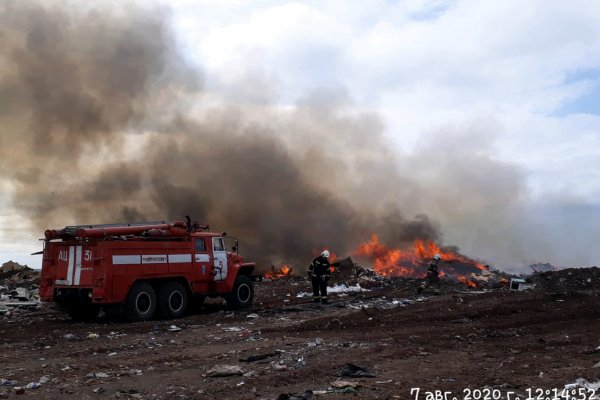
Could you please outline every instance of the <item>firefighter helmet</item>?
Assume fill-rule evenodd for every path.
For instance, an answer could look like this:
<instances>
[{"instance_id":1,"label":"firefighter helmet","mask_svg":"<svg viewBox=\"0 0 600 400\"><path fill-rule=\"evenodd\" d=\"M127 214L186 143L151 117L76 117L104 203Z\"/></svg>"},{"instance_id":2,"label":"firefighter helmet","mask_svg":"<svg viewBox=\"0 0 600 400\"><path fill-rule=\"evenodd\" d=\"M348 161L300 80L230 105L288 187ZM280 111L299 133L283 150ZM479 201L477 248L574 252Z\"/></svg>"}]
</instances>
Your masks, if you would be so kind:
<instances>
[{"instance_id":1,"label":"firefighter helmet","mask_svg":"<svg viewBox=\"0 0 600 400\"><path fill-rule=\"evenodd\" d=\"M435 254L433 257L434 260L438 260L439 261L441 257L440 254Z\"/></svg>"},{"instance_id":2,"label":"firefighter helmet","mask_svg":"<svg viewBox=\"0 0 600 400\"><path fill-rule=\"evenodd\" d=\"M328 250L325 250L320 254L326 258L329 258L330 254Z\"/></svg>"}]
</instances>

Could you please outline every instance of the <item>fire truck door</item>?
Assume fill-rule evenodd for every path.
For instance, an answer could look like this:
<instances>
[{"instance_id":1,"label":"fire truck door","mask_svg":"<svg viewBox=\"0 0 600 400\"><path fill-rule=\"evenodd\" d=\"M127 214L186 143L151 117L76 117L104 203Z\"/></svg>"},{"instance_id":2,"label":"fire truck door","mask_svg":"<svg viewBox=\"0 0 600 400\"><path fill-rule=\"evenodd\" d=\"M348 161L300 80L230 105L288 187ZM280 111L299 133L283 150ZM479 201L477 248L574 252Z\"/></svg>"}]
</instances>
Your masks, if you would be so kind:
<instances>
[{"instance_id":1,"label":"fire truck door","mask_svg":"<svg viewBox=\"0 0 600 400\"><path fill-rule=\"evenodd\" d=\"M227 275L228 266L227 265L227 255L224 244L223 238L216 237L212 239L213 241L213 251L214 263L215 275L214 280L217 281L226 279Z\"/></svg>"},{"instance_id":2,"label":"fire truck door","mask_svg":"<svg viewBox=\"0 0 600 400\"><path fill-rule=\"evenodd\" d=\"M205 242L205 238L197 238L195 244L194 266L195 274L195 279L202 281L212 280L211 268L209 263L210 261L210 257L208 249Z\"/></svg>"}]
</instances>

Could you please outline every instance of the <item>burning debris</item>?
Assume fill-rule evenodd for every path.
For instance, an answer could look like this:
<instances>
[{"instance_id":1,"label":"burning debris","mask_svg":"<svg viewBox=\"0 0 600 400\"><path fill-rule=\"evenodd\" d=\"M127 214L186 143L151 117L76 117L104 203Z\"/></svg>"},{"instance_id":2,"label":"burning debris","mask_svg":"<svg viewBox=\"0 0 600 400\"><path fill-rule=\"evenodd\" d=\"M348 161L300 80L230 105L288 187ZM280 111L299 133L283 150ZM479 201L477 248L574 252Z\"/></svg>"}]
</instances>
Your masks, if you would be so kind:
<instances>
[{"instance_id":1,"label":"burning debris","mask_svg":"<svg viewBox=\"0 0 600 400\"><path fill-rule=\"evenodd\" d=\"M282 265L281 267L277 268L273 265L270 271L263 274L262 278L265 279L270 280L274 280L292 276L293 270L289 265Z\"/></svg>"},{"instance_id":2,"label":"burning debris","mask_svg":"<svg viewBox=\"0 0 600 400\"><path fill-rule=\"evenodd\" d=\"M454 249L443 249L433 243L422 241L416 241L413 248L407 250L391 249L379 243L378 238L375 234L370 241L359 246L355 254L360 257L367 256L373 260L373 266L369 267L358 264L350 256L340 259L331 263L331 287L338 285L354 286L360 283L371 282L375 285L397 283L401 280L408 284L417 285L426 273L427 263L427 257L439 250L443 262L440 266L440 277L446 285L464 285L470 288L479 289L493 289L509 286L511 275L494 270L487 265L480 263L460 254ZM283 279L297 281L304 281L303 275L296 274L294 269L289 264L284 264L279 268L272 266L270 271L263 274L261 278L267 280L278 280ZM334 254L331 259L336 259Z\"/></svg>"},{"instance_id":3,"label":"burning debris","mask_svg":"<svg viewBox=\"0 0 600 400\"><path fill-rule=\"evenodd\" d=\"M485 265L461 254L453 247L440 247L435 242L418 239L414 241L410 247L402 248L391 248L381 243L377 234L373 234L368 242L360 244L355 250L355 255L366 257L373 261L373 270L380 275L392 277L407 277L418 278L423 277L427 263L434 255L439 254L443 263L442 271L440 277L447 277L473 287L478 287L478 283L470 279L468 275L487 269Z\"/></svg>"},{"instance_id":4,"label":"burning debris","mask_svg":"<svg viewBox=\"0 0 600 400\"><path fill-rule=\"evenodd\" d=\"M495 271L490 269L487 265L486 268L482 270L477 273L471 273L469 277L466 281L468 286L473 287L485 287L494 288L507 287L510 283L510 275L499 271Z\"/></svg>"}]
</instances>

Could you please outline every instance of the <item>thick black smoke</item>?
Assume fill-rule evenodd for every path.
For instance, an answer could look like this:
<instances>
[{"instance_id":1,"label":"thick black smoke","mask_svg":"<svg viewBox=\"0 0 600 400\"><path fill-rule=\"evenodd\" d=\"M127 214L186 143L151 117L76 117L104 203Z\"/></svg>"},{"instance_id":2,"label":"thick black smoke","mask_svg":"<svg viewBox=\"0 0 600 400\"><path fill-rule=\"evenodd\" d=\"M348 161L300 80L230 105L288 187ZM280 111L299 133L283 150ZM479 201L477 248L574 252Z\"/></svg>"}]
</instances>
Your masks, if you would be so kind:
<instances>
[{"instance_id":1,"label":"thick black smoke","mask_svg":"<svg viewBox=\"0 0 600 400\"><path fill-rule=\"evenodd\" d=\"M376 115L357 111L343 90L319 90L300 100L293 109L282 110L270 105L225 104L212 93L202 91L198 74L183 63L162 9L116 4L106 6L47 1L7 1L0 3L0 124L0 174L14 189L12 206L31 220L35 231L78 223L130 222L145 220L181 219L186 213L218 230L225 230L242 239L242 252L265 267L285 261L301 267L325 246L341 255L352 254L355 246L376 232L387 246L402 246L418 238L441 242L441 227L422 212L442 217L455 216L457 221L470 212L483 212L488 197L496 198L495 190L481 195L478 184L493 180L496 166L511 189L519 190L520 175L479 154L488 175L481 181L476 171L465 171L425 161L430 157L397 157L383 136L383 125ZM467 175L473 185L455 195L437 191L431 182L447 183L448 170L453 181ZM455 203L465 208L453 213Z\"/></svg>"},{"instance_id":2,"label":"thick black smoke","mask_svg":"<svg viewBox=\"0 0 600 400\"><path fill-rule=\"evenodd\" d=\"M31 1L5 1L0 5L0 103L7 106L1 108L0 120L3 127L1 147L0 172L16 189L14 204L33 220L34 227L40 228L51 222L97 219L118 214L133 216L127 203L140 189L140 172L126 162L113 166L110 161L128 153L127 134L136 131L154 108L158 97L165 96L183 86L194 89L198 83L181 67L169 27L164 22L164 10L136 8L128 5L83 6L75 2Z\"/></svg>"}]
</instances>

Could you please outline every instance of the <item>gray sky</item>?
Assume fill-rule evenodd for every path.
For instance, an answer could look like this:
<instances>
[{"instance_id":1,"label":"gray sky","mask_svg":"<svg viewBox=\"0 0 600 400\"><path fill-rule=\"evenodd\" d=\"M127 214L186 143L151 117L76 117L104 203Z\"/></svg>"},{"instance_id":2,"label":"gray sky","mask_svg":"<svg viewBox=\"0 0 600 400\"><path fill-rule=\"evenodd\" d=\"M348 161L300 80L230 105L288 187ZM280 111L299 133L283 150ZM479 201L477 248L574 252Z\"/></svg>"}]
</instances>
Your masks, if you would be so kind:
<instances>
[{"instance_id":1,"label":"gray sky","mask_svg":"<svg viewBox=\"0 0 600 400\"><path fill-rule=\"evenodd\" d=\"M206 91L219 102L247 105L270 104L285 110L294 107L297 101L313 91L324 88L345 93L357 110L376 113L382 120L389 149L400 154L407 170L424 158L453 166L449 153L466 157L481 153L487 158L520 171L526 191L517 193L520 222L472 217L470 224L453 224L459 217L450 212L439 212L439 203L431 204L426 211L440 222L446 243L459 245L465 252L507 266L537 261L568 265L595 265L600 252L595 246L600 218L600 135L600 2L588 1L533 0L475 1L418 0L353 2L345 1L259 1L183 0L169 2L171 20L184 55L202 72ZM26 219L9 206L12 184L0 177L0 225L0 262L12 259L38 267L41 259L26 255L41 248L36 239L44 234L32 232ZM519 223L519 235L512 229ZM482 243L484 235L494 236ZM445 185L432 179L432 184Z\"/></svg>"}]
</instances>

